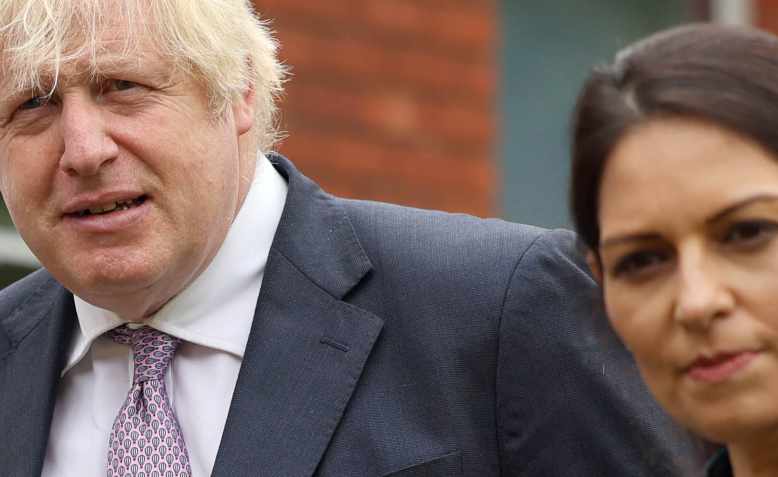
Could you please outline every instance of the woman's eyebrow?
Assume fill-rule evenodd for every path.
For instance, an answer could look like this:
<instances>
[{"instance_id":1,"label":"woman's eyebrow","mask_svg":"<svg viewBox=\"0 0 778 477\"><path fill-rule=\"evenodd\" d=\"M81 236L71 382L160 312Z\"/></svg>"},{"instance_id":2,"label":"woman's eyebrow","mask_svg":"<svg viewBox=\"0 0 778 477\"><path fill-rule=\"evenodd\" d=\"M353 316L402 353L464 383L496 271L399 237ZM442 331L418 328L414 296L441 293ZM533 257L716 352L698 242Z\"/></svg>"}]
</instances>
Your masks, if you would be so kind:
<instances>
[{"instance_id":1,"label":"woman's eyebrow","mask_svg":"<svg viewBox=\"0 0 778 477\"><path fill-rule=\"evenodd\" d=\"M661 239L661 235L654 233L626 233L628 234L618 235L604 239L600 242L599 248L601 249L633 242L640 242L655 241Z\"/></svg>"},{"instance_id":2,"label":"woman's eyebrow","mask_svg":"<svg viewBox=\"0 0 778 477\"><path fill-rule=\"evenodd\" d=\"M706 225L713 224L742 209L755 204L763 202L778 202L778 194L766 193L761 193L743 199L717 212L705 220ZM628 233L614 236L602 239L599 246L601 250L607 248L628 243L653 241L661 239L661 235L654 233L639 233Z\"/></svg>"},{"instance_id":3,"label":"woman's eyebrow","mask_svg":"<svg viewBox=\"0 0 778 477\"><path fill-rule=\"evenodd\" d=\"M714 214L705 220L705 223L709 225L719 221L725 218L729 215L739 210L757 203L764 202L774 202L778 201L778 194L766 193L761 193L743 199L733 204Z\"/></svg>"}]
</instances>

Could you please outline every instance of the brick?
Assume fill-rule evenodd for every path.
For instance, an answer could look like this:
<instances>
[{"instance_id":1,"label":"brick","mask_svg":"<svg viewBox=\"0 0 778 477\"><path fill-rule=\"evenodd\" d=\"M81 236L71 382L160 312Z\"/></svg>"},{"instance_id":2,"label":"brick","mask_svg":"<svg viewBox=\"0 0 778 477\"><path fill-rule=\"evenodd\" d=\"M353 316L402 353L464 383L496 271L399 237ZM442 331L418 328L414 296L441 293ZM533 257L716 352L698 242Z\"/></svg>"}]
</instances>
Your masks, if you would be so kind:
<instances>
[{"instance_id":1,"label":"brick","mask_svg":"<svg viewBox=\"0 0 778 477\"><path fill-rule=\"evenodd\" d=\"M484 216L495 214L497 170L494 161L497 117L495 104L497 77L497 12L495 0L340 0L313 3L308 0L258 0L254 3L265 19L270 19L282 45L280 55L294 72L282 104L282 125L290 136L277 147L304 171L331 192L349 197L389 201L424 208L435 208Z\"/></svg>"},{"instance_id":2,"label":"brick","mask_svg":"<svg viewBox=\"0 0 778 477\"><path fill-rule=\"evenodd\" d=\"M353 82L367 84L378 81L410 86L422 93L448 91L457 96L468 96L483 102L494 95L497 71L493 63L485 59L480 63L474 64L405 48L391 48L350 38L320 38L306 32L288 30L279 34L283 44L282 56L293 68L295 75L331 75L348 83Z\"/></svg>"},{"instance_id":3,"label":"brick","mask_svg":"<svg viewBox=\"0 0 778 477\"><path fill-rule=\"evenodd\" d=\"M363 173L379 173L389 180L408 183L444 185L460 191L483 192L489 190L493 183L493 164L480 158L433 149L393 147L364 140L358 137L337 136L320 132L316 130L298 130L294 141L290 140L280 145L279 151L304 161L308 158L317 161L325 161L329 166L352 171L357 176Z\"/></svg>"},{"instance_id":4,"label":"brick","mask_svg":"<svg viewBox=\"0 0 778 477\"><path fill-rule=\"evenodd\" d=\"M406 42L418 48L441 48L473 55L480 55L491 50L497 33L496 16L493 11L478 4L464 4L456 8L444 7L415 0L360 0L321 2L288 2L280 0L262 0L255 2L257 10L267 17L288 26L299 26L304 29L345 31L352 35L364 38L381 38L392 43Z\"/></svg>"},{"instance_id":5,"label":"brick","mask_svg":"<svg viewBox=\"0 0 778 477\"><path fill-rule=\"evenodd\" d=\"M306 115L309 119L316 118L326 121L338 121L351 124L356 123L362 127L400 139L416 135L425 135L465 147L486 149L494 142L494 113L490 107L473 107L469 104L461 105L454 101L430 101L423 96L400 88L379 89L375 91L368 89L339 88L306 81L292 81L287 90L290 100L285 114Z\"/></svg>"},{"instance_id":6,"label":"brick","mask_svg":"<svg viewBox=\"0 0 778 477\"><path fill-rule=\"evenodd\" d=\"M755 24L759 27L772 32L778 35L778 1L772 0L757 0L754 2L755 18Z\"/></svg>"}]
</instances>

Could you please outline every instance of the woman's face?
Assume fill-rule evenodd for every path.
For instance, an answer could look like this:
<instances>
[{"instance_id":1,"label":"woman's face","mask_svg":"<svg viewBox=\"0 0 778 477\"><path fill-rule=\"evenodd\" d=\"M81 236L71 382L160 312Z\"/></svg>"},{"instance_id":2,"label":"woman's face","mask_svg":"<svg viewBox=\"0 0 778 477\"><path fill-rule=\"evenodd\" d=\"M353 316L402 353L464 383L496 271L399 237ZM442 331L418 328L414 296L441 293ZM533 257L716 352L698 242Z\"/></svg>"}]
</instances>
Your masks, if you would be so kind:
<instances>
[{"instance_id":1,"label":"woman's face","mask_svg":"<svg viewBox=\"0 0 778 477\"><path fill-rule=\"evenodd\" d=\"M755 433L778 426L778 160L741 135L701 122L683 119L661 119L642 125L623 138L609 157L600 188L601 270L607 311L614 328L634 354L643 377L659 401L676 418L709 439L730 442L756 437Z\"/></svg>"}]
</instances>

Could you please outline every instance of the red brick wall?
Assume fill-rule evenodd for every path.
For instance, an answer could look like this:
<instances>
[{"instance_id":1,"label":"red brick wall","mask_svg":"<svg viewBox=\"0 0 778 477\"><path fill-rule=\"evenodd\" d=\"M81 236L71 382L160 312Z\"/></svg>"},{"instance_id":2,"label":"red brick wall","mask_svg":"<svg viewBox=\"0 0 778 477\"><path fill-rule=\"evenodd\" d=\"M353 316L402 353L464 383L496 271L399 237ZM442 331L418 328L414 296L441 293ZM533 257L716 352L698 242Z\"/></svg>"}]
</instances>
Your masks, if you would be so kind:
<instances>
[{"instance_id":1,"label":"red brick wall","mask_svg":"<svg viewBox=\"0 0 778 477\"><path fill-rule=\"evenodd\" d=\"M759 27L770 31L778 35L778 1L774 0L753 0L755 8L755 24Z\"/></svg>"},{"instance_id":2,"label":"red brick wall","mask_svg":"<svg viewBox=\"0 0 778 477\"><path fill-rule=\"evenodd\" d=\"M482 215L494 215L497 180L495 160L496 116L495 100L497 41L496 0L253 0L262 18L270 20L282 45L281 56L294 72L282 104L282 126L289 136L276 148L331 192L348 197L365 198Z\"/></svg>"}]
</instances>

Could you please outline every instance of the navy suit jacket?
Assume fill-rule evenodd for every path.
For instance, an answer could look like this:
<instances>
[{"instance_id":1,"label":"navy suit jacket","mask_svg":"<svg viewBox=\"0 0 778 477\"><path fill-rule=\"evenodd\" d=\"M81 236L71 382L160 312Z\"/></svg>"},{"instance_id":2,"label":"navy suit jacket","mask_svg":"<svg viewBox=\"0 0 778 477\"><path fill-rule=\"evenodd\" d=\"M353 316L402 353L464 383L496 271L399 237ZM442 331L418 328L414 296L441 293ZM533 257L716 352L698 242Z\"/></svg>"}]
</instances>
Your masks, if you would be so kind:
<instances>
[{"instance_id":1,"label":"navy suit jacket","mask_svg":"<svg viewBox=\"0 0 778 477\"><path fill-rule=\"evenodd\" d=\"M213 473L217 477L256 476L270 477L559 476L624 477L690 475L701 466L700 447L675 427L647 394L632 361L601 315L597 289L576 252L574 234L490 220L333 197L298 172L285 158L271 155L272 162L289 182L288 199L270 253L254 320ZM0 476L25 477L41 474L58 383L76 319L72 296L43 269L0 292Z\"/></svg>"}]
</instances>

